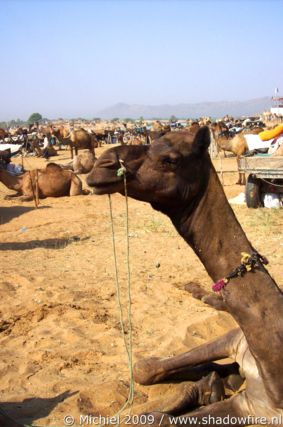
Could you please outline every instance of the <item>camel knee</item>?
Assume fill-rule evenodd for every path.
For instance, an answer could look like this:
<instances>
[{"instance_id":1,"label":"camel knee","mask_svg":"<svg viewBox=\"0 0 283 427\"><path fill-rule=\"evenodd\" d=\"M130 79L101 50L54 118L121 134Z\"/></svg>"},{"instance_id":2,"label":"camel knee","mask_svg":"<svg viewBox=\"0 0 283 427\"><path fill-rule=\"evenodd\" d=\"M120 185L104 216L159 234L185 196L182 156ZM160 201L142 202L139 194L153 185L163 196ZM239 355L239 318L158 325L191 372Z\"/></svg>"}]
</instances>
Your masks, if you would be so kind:
<instances>
[{"instance_id":1,"label":"camel knee","mask_svg":"<svg viewBox=\"0 0 283 427\"><path fill-rule=\"evenodd\" d=\"M152 357L138 361L134 366L133 371L134 381L142 385L151 385L157 382L161 379L164 372L161 365L159 358Z\"/></svg>"}]
</instances>

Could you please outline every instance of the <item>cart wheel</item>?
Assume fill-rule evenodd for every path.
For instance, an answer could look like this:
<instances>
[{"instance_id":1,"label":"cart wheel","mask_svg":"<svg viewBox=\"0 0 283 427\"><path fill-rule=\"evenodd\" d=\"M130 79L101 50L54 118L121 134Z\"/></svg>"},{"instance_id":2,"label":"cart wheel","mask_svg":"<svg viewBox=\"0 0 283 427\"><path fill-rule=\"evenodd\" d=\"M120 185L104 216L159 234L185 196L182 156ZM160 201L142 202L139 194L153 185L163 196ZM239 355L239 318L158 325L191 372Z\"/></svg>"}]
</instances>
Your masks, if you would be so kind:
<instances>
[{"instance_id":1,"label":"cart wheel","mask_svg":"<svg viewBox=\"0 0 283 427\"><path fill-rule=\"evenodd\" d=\"M246 200L247 207L252 208L258 208L258 207L262 206L262 204L260 196L260 179L257 178L253 175L249 175L247 180L245 192Z\"/></svg>"}]
</instances>

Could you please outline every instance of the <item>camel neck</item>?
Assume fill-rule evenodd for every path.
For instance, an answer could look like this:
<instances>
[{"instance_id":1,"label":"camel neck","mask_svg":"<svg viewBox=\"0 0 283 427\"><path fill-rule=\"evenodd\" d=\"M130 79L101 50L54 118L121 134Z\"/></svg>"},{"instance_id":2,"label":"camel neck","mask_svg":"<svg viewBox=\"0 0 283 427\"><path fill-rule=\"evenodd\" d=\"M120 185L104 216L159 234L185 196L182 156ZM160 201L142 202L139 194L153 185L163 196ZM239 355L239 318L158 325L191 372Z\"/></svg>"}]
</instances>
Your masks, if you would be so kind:
<instances>
[{"instance_id":1,"label":"camel neck","mask_svg":"<svg viewBox=\"0 0 283 427\"><path fill-rule=\"evenodd\" d=\"M240 264L241 252L246 252L251 253L253 249L226 198L221 184L215 170L212 166L206 189L198 202L193 212L185 209L183 214L176 222L174 218L171 218L178 231L191 247L202 262L212 279L216 280L226 275Z\"/></svg>"},{"instance_id":2,"label":"camel neck","mask_svg":"<svg viewBox=\"0 0 283 427\"><path fill-rule=\"evenodd\" d=\"M282 361L282 347L283 325L282 317L283 307L283 294L263 266L259 266L252 272L247 272L243 277L233 278L221 292L224 301L230 313L236 320L243 332L248 343L251 352L255 359L262 377L272 379L268 385L267 390L270 396L277 401L282 402L283 396L283 388L282 381L278 379L278 367ZM213 166L211 170L206 189L194 209L188 207L179 218L171 216L172 221L179 232L193 249L202 262L211 278L216 281L226 276L240 264L241 252L251 253L253 249L228 202ZM272 329L272 340L269 336Z\"/></svg>"},{"instance_id":3,"label":"camel neck","mask_svg":"<svg viewBox=\"0 0 283 427\"><path fill-rule=\"evenodd\" d=\"M211 169L205 190L193 209L189 206L179 215L172 215L171 220L180 234L192 248L201 261L214 282L225 277L233 270L240 265L242 251L251 254L254 250L247 238L232 209L228 202L214 167L211 164ZM251 273L246 274L240 278L232 279L222 292L223 297L229 310L241 326L241 316L254 300L256 294L263 296L265 294L274 305L278 306L278 295L280 294L280 304L283 303L281 294L277 286L264 267L260 266ZM258 308L260 312L265 303L264 296L259 301Z\"/></svg>"}]
</instances>

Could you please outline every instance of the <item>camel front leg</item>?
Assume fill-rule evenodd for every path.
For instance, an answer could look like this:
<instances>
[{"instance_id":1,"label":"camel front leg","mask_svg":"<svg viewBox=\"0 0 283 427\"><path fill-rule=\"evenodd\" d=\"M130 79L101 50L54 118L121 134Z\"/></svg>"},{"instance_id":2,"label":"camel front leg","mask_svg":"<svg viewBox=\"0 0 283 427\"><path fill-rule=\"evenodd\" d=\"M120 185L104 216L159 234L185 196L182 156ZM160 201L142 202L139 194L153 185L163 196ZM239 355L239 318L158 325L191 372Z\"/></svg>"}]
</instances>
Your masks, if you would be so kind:
<instances>
[{"instance_id":1,"label":"camel front leg","mask_svg":"<svg viewBox=\"0 0 283 427\"><path fill-rule=\"evenodd\" d=\"M21 192L17 192L16 194L9 195L5 195L4 198L4 200L8 200L18 197L19 197L23 194Z\"/></svg>"},{"instance_id":2,"label":"camel front leg","mask_svg":"<svg viewBox=\"0 0 283 427\"><path fill-rule=\"evenodd\" d=\"M70 192L70 196L75 196L83 194L82 185L82 183L80 179L74 174L72 174L71 181Z\"/></svg>"},{"instance_id":3,"label":"camel front leg","mask_svg":"<svg viewBox=\"0 0 283 427\"><path fill-rule=\"evenodd\" d=\"M232 397L232 398L203 407L179 417L174 417L164 413L156 412L152 413L155 421L152 425L155 426L159 425L165 427L190 425L207 426L214 426L218 425L223 426L238 426L253 425L253 418L249 411L246 397L244 392Z\"/></svg>"},{"instance_id":4,"label":"camel front leg","mask_svg":"<svg viewBox=\"0 0 283 427\"><path fill-rule=\"evenodd\" d=\"M170 384L170 389L162 393L162 398L160 399L145 403L135 408L135 412L143 414L154 411L160 411L171 415L185 413L189 410L201 405L205 405L223 400L225 396L225 392L223 380L220 377L216 372L211 372L210 374L195 383L190 381L174 384L176 383ZM168 385L164 385L160 387L168 387Z\"/></svg>"},{"instance_id":5,"label":"camel front leg","mask_svg":"<svg viewBox=\"0 0 283 427\"><path fill-rule=\"evenodd\" d=\"M74 156L73 155L73 146L71 142L70 144L70 150L71 158L72 160Z\"/></svg>"},{"instance_id":6,"label":"camel front leg","mask_svg":"<svg viewBox=\"0 0 283 427\"><path fill-rule=\"evenodd\" d=\"M136 363L134 367L134 378L137 383L145 385L149 385L157 383L169 378L174 374L179 374L185 371L190 367L217 360L223 359L234 355L236 349L239 341L243 335L242 331L238 328L228 332L228 333L208 343L199 346L183 354L170 358L163 359L154 357L141 360Z\"/></svg>"}]
</instances>

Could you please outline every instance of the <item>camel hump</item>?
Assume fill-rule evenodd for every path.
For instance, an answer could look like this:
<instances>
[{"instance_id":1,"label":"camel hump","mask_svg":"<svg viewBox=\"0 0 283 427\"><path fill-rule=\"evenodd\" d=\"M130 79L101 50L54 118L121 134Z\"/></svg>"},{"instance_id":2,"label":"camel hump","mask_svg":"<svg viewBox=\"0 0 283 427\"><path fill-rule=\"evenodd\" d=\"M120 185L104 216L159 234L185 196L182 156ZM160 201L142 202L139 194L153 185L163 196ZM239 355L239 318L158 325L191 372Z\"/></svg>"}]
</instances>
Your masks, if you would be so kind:
<instances>
[{"instance_id":1,"label":"camel hump","mask_svg":"<svg viewBox=\"0 0 283 427\"><path fill-rule=\"evenodd\" d=\"M57 173L62 171L62 169L60 165L53 163L49 163L46 167L46 171L48 171L50 173Z\"/></svg>"}]
</instances>

